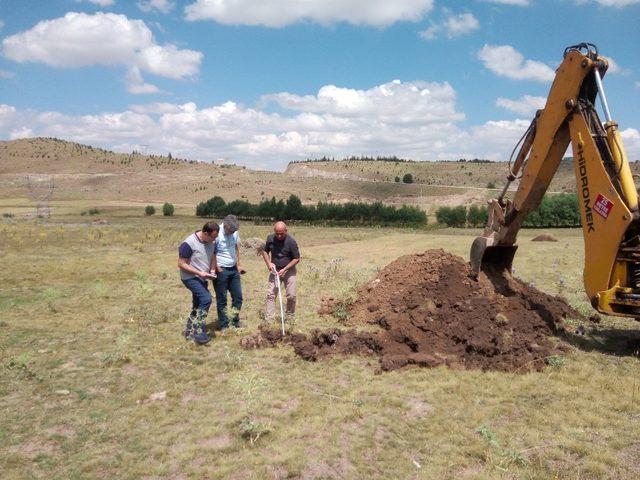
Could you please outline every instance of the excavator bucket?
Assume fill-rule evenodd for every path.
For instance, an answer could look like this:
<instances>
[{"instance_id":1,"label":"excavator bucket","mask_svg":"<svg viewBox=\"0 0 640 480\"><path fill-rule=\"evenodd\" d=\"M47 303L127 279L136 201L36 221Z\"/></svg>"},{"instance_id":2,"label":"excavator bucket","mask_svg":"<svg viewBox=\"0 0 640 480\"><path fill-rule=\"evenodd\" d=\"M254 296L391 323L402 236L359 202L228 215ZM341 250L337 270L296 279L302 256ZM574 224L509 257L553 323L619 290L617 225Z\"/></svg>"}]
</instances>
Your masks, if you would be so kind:
<instances>
[{"instance_id":1,"label":"excavator bucket","mask_svg":"<svg viewBox=\"0 0 640 480\"><path fill-rule=\"evenodd\" d=\"M505 273L511 275L512 263L517 249L517 245L508 246L490 245L492 239L480 236L476 238L472 244L470 255L470 262L473 276L477 277L481 271L488 271L501 274Z\"/></svg>"}]
</instances>

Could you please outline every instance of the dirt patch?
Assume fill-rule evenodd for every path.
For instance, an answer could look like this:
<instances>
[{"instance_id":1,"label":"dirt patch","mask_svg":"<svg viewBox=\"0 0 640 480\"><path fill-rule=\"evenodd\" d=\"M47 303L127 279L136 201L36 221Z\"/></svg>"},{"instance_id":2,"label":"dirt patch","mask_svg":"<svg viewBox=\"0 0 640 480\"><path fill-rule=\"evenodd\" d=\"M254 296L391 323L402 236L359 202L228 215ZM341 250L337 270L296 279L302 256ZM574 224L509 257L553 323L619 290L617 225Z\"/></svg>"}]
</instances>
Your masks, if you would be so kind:
<instances>
[{"instance_id":1,"label":"dirt patch","mask_svg":"<svg viewBox=\"0 0 640 480\"><path fill-rule=\"evenodd\" d=\"M532 241L547 242L556 242L558 241L556 237L550 233L544 233L539 235L538 235L532 239Z\"/></svg>"},{"instance_id":2,"label":"dirt patch","mask_svg":"<svg viewBox=\"0 0 640 480\"><path fill-rule=\"evenodd\" d=\"M362 332L342 329L316 330L309 335L282 336L277 330L263 329L242 341L243 348L259 348L273 346L281 342L292 345L296 353L305 360L314 361L326 355L344 354L379 355L381 370L388 371L411 365L433 367L445 364L452 368L466 368L520 372L543 368L549 357L563 352L567 347L551 340L552 336L563 329L563 319L583 317L560 298L550 296L517 279L506 277L497 272L481 273L477 280L471 278L469 264L459 257L441 250L431 250L420 254L401 257L384 268L373 281L360 287L354 303L341 306L339 320L350 326L372 324L381 328L377 331ZM323 306L322 312L337 312L334 300Z\"/></svg>"}]
</instances>

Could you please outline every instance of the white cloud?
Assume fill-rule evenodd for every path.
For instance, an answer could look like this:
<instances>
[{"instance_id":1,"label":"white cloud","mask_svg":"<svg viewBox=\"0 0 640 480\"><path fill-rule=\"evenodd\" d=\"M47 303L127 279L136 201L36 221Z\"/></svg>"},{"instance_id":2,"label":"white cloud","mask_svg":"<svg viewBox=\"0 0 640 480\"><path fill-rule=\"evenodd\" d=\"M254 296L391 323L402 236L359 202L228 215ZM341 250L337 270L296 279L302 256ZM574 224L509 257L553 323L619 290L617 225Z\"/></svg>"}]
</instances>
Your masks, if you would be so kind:
<instances>
[{"instance_id":1,"label":"white cloud","mask_svg":"<svg viewBox=\"0 0 640 480\"><path fill-rule=\"evenodd\" d=\"M201 52L185 49L181 50L170 44L162 46L155 43L152 32L142 20L131 20L123 15L99 12L94 15L70 12L63 17L39 22L31 29L5 38L2 42L3 52L6 57L17 62L40 62L54 67L75 68L96 65L120 65L169 78L178 79L195 75L199 72L202 56Z\"/></svg>"},{"instance_id":2,"label":"white cloud","mask_svg":"<svg viewBox=\"0 0 640 480\"><path fill-rule=\"evenodd\" d=\"M138 67L133 66L129 68L126 78L127 92L134 94L154 94L159 93L159 89L154 85L145 83L139 70Z\"/></svg>"},{"instance_id":3,"label":"white cloud","mask_svg":"<svg viewBox=\"0 0 640 480\"><path fill-rule=\"evenodd\" d=\"M448 83L392 81L366 90L358 90L329 85L323 87L314 95L299 95L283 92L264 96L258 107L248 108L231 101L211 106L199 106L192 102L178 104L157 102L130 106L126 111L76 116L52 112L19 111L10 105L0 105L0 139L30 131L33 135L57 137L125 152L139 149L141 144L149 145L148 153L165 153L170 150L175 156L212 161L219 158L256 168L283 169L289 161L311 157L361 155L396 155L419 160L470 158L477 157L505 161L513 147L529 125L530 120L497 120L470 127L460 126L466 115L457 109L455 91ZM637 158L640 151L640 135L637 130L627 129L622 134L631 158ZM276 114L268 109L274 102L279 107Z\"/></svg>"},{"instance_id":4,"label":"white cloud","mask_svg":"<svg viewBox=\"0 0 640 480\"><path fill-rule=\"evenodd\" d=\"M622 8L627 6L634 5L640 3L640 0L592 0L593 3L597 3L601 6L608 7ZM576 0L576 4L582 4L589 3L589 0Z\"/></svg>"},{"instance_id":5,"label":"white cloud","mask_svg":"<svg viewBox=\"0 0 640 480\"><path fill-rule=\"evenodd\" d=\"M640 160L640 132L636 129L632 128L628 128L620 132L623 141L625 150L630 161L636 161Z\"/></svg>"},{"instance_id":6,"label":"white cloud","mask_svg":"<svg viewBox=\"0 0 640 480\"><path fill-rule=\"evenodd\" d=\"M76 0L78 3L85 2L91 3L95 5L97 5L104 8L105 7L112 6L115 4L115 0Z\"/></svg>"},{"instance_id":7,"label":"white cloud","mask_svg":"<svg viewBox=\"0 0 640 480\"><path fill-rule=\"evenodd\" d=\"M532 80L540 82L548 82L553 80L555 76L554 71L547 65L541 62L530 60L525 60L522 54L509 45L494 46L485 44L478 54L478 58L482 61L485 67L498 75L517 80Z\"/></svg>"},{"instance_id":8,"label":"white cloud","mask_svg":"<svg viewBox=\"0 0 640 480\"><path fill-rule=\"evenodd\" d=\"M509 5L520 6L528 6L529 4L529 0L484 0L485 2L492 3Z\"/></svg>"},{"instance_id":9,"label":"white cloud","mask_svg":"<svg viewBox=\"0 0 640 480\"><path fill-rule=\"evenodd\" d=\"M9 137L12 141L17 139L33 137L34 135L33 130L27 127L20 127L22 128L15 129L11 131Z\"/></svg>"},{"instance_id":10,"label":"white cloud","mask_svg":"<svg viewBox=\"0 0 640 480\"><path fill-rule=\"evenodd\" d=\"M10 71L2 70L0 70L0 78L7 79L13 78L15 77L15 73Z\"/></svg>"},{"instance_id":11,"label":"white cloud","mask_svg":"<svg viewBox=\"0 0 640 480\"><path fill-rule=\"evenodd\" d=\"M521 99L513 100L501 97L496 100L496 105L518 114L526 116L533 116L537 110L544 108L546 101L546 97L525 95L520 98Z\"/></svg>"},{"instance_id":12,"label":"white cloud","mask_svg":"<svg viewBox=\"0 0 640 480\"><path fill-rule=\"evenodd\" d=\"M450 15L445 22L445 27L447 34L450 38L464 35L479 29L480 25L478 20L470 13L464 13L457 15Z\"/></svg>"},{"instance_id":13,"label":"white cloud","mask_svg":"<svg viewBox=\"0 0 640 480\"><path fill-rule=\"evenodd\" d=\"M608 68L607 73L612 74L618 74L627 75L631 73L630 70L622 67L612 58L607 56L606 58L607 58L609 64Z\"/></svg>"},{"instance_id":14,"label":"white cloud","mask_svg":"<svg viewBox=\"0 0 640 480\"><path fill-rule=\"evenodd\" d=\"M150 12L154 10L166 14L170 12L175 6L175 2L170 0L141 0L136 3L139 9L144 12Z\"/></svg>"},{"instance_id":15,"label":"white cloud","mask_svg":"<svg viewBox=\"0 0 640 480\"><path fill-rule=\"evenodd\" d=\"M356 25L365 25L383 27L402 21L418 21L433 8L433 0L331 0L272 0L267 2L263 0L198 0L185 8L186 20L213 20L221 24L234 25L261 25L269 27L280 27L301 22L309 22L327 25L344 22Z\"/></svg>"},{"instance_id":16,"label":"white cloud","mask_svg":"<svg viewBox=\"0 0 640 480\"><path fill-rule=\"evenodd\" d=\"M8 105L4 104L0 104L0 131L9 129L13 125L17 122L17 113L15 107Z\"/></svg>"},{"instance_id":17,"label":"white cloud","mask_svg":"<svg viewBox=\"0 0 640 480\"><path fill-rule=\"evenodd\" d=\"M432 23L430 27L420 33L420 35L423 39L432 40L436 38L440 33L444 33L448 38L452 38L468 34L480 28L480 22L470 13L455 14L445 9L445 17L441 23Z\"/></svg>"}]
</instances>

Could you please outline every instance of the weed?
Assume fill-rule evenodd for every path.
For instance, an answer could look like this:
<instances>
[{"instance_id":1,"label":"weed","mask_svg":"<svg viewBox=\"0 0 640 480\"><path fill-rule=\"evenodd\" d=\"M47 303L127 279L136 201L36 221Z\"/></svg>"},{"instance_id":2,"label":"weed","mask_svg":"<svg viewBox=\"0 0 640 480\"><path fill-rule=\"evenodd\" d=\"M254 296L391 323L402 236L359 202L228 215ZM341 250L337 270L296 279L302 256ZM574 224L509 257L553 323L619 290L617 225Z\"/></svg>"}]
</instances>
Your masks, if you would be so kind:
<instances>
[{"instance_id":1,"label":"weed","mask_svg":"<svg viewBox=\"0 0 640 480\"><path fill-rule=\"evenodd\" d=\"M483 425L477 428L476 427L476 432L480 434L483 439L489 444L493 446L498 446L499 444L498 440L496 436L489 427Z\"/></svg>"},{"instance_id":2,"label":"weed","mask_svg":"<svg viewBox=\"0 0 640 480\"><path fill-rule=\"evenodd\" d=\"M559 369L563 367L565 364L565 358L561 356L558 355L554 355L547 358L547 364L551 367L555 369Z\"/></svg>"},{"instance_id":3,"label":"weed","mask_svg":"<svg viewBox=\"0 0 640 480\"><path fill-rule=\"evenodd\" d=\"M23 353L11 359L6 366L8 369L12 369L17 371L21 373L25 378L35 380L39 382L43 382L43 377L30 367L31 356L27 353Z\"/></svg>"},{"instance_id":4,"label":"weed","mask_svg":"<svg viewBox=\"0 0 640 480\"><path fill-rule=\"evenodd\" d=\"M350 315L348 309L348 304L342 302L338 303L337 303L333 311L333 315L338 319L341 321L346 321L349 319Z\"/></svg>"},{"instance_id":5,"label":"weed","mask_svg":"<svg viewBox=\"0 0 640 480\"><path fill-rule=\"evenodd\" d=\"M263 422L250 416L244 416L238 424L238 432L241 437L253 444L262 436L269 434L271 431L271 422Z\"/></svg>"}]
</instances>

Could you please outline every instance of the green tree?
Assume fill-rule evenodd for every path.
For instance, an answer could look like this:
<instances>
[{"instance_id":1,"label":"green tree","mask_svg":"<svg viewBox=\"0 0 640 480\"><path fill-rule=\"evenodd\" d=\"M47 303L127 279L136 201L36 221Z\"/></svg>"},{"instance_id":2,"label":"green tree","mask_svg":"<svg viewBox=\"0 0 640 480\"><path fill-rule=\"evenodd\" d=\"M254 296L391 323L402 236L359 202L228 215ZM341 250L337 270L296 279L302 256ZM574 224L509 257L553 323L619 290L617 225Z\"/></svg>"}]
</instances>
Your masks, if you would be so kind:
<instances>
[{"instance_id":1,"label":"green tree","mask_svg":"<svg viewBox=\"0 0 640 480\"><path fill-rule=\"evenodd\" d=\"M156 212L155 207L152 205L147 205L145 208L145 215L150 216L155 214Z\"/></svg>"},{"instance_id":2,"label":"green tree","mask_svg":"<svg viewBox=\"0 0 640 480\"><path fill-rule=\"evenodd\" d=\"M475 227L480 227L486 224L487 220L487 207L485 206L480 207L476 205L472 205L468 210L467 215L467 221L470 226Z\"/></svg>"},{"instance_id":3,"label":"green tree","mask_svg":"<svg viewBox=\"0 0 640 480\"><path fill-rule=\"evenodd\" d=\"M450 227L463 227L466 225L467 215L466 208L463 206L456 207L440 207L436 212L436 216L437 222L446 225Z\"/></svg>"},{"instance_id":4,"label":"green tree","mask_svg":"<svg viewBox=\"0 0 640 480\"><path fill-rule=\"evenodd\" d=\"M300 199L300 198L295 195L290 195L286 203L284 211L284 217L289 220L304 219L305 215L304 208Z\"/></svg>"},{"instance_id":5,"label":"green tree","mask_svg":"<svg viewBox=\"0 0 640 480\"><path fill-rule=\"evenodd\" d=\"M413 177L411 173L406 173L403 177L402 179L403 183L408 184L414 183L413 182Z\"/></svg>"},{"instance_id":6,"label":"green tree","mask_svg":"<svg viewBox=\"0 0 640 480\"><path fill-rule=\"evenodd\" d=\"M174 205L170 203L164 203L162 210L163 210L163 215L166 216L173 216L174 212Z\"/></svg>"}]
</instances>

